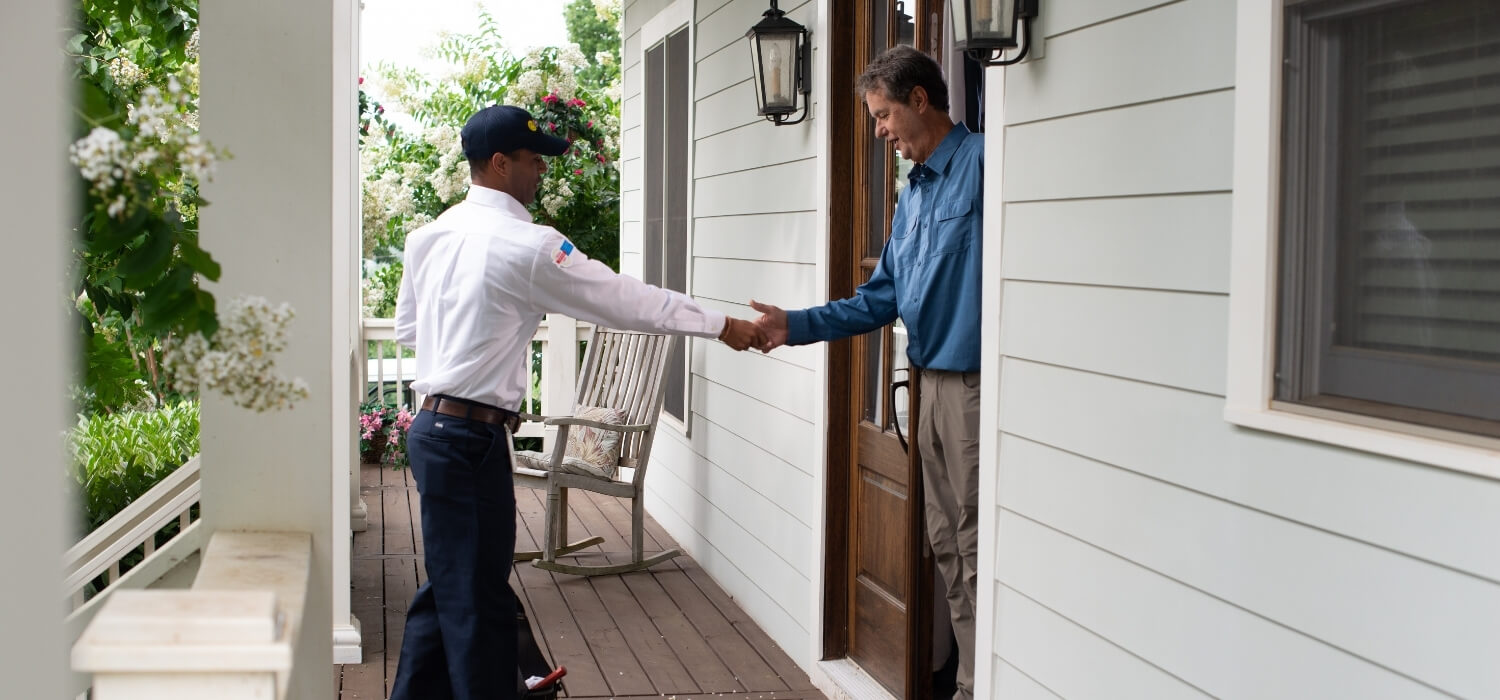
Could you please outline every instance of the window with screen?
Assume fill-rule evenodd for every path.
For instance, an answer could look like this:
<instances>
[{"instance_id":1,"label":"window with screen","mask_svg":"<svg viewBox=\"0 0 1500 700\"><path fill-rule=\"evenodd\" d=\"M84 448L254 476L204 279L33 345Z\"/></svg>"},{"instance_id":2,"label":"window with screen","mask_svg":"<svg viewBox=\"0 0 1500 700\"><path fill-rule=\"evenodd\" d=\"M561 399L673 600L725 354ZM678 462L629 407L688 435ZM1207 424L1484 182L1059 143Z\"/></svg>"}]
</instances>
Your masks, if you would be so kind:
<instances>
[{"instance_id":1,"label":"window with screen","mask_svg":"<svg viewBox=\"0 0 1500 700\"><path fill-rule=\"evenodd\" d=\"M1489 0L1287 0L1283 64L1279 330L1275 388L1276 400L1469 433L1500 437L1500 2Z\"/></svg>"},{"instance_id":2,"label":"window with screen","mask_svg":"<svg viewBox=\"0 0 1500 700\"><path fill-rule=\"evenodd\" d=\"M688 165L689 55L688 32L685 26L646 50L644 91L645 115L643 273L646 282L687 294L688 245ZM689 385L687 379L686 342L674 343L666 369L664 411L685 425L687 421Z\"/></svg>"}]
</instances>

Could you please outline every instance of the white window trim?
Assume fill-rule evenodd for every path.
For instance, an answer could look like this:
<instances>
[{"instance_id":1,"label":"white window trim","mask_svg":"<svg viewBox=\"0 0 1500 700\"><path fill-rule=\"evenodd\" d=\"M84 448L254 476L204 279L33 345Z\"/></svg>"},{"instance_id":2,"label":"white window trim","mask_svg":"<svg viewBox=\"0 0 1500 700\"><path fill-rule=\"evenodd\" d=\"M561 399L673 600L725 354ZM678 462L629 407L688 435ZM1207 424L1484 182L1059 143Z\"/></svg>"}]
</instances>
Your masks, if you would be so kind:
<instances>
[{"instance_id":1,"label":"white window trim","mask_svg":"<svg viewBox=\"0 0 1500 700\"><path fill-rule=\"evenodd\" d=\"M641 28L641 50L643 71L645 53L677 30L686 27L689 56L696 56L696 28L693 22L694 0L676 0L649 18ZM689 437L693 412L693 391L694 337L686 335L683 339L684 367L684 382L683 419L679 420L664 410L659 413L658 421L672 427L684 437ZM695 182L691 174L695 172L695 150L690 143L687 154L687 168L689 175L686 191L688 200L686 210L686 266L684 284L688 295L692 297L694 275L695 203ZM696 71L696 59L688 64L688 86L689 90L687 122L690 141L695 133Z\"/></svg>"},{"instance_id":2,"label":"white window trim","mask_svg":"<svg viewBox=\"0 0 1500 700\"><path fill-rule=\"evenodd\" d=\"M1276 355L1277 244L1279 198L1282 28L1283 2L1240 1L1237 10L1236 94L1227 384L1224 418L1235 425L1326 443L1492 478L1500 478L1500 440L1422 427L1371 417L1272 404Z\"/></svg>"}]
</instances>

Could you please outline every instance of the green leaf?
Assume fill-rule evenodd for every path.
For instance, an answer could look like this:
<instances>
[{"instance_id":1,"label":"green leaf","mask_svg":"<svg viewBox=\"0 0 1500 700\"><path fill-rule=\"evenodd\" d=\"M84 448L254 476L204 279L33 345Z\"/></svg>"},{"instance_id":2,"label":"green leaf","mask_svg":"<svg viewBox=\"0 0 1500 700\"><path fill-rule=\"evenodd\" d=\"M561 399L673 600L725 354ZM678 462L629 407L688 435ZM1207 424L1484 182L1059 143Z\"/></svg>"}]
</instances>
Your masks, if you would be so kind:
<instances>
[{"instance_id":1,"label":"green leaf","mask_svg":"<svg viewBox=\"0 0 1500 700\"><path fill-rule=\"evenodd\" d=\"M221 274L221 266L213 260L210 254L202 249L195 241L187 240L182 240L179 245L179 251L184 261L200 275L209 281L218 281Z\"/></svg>"},{"instance_id":2,"label":"green leaf","mask_svg":"<svg viewBox=\"0 0 1500 700\"><path fill-rule=\"evenodd\" d=\"M201 322L199 291L194 283L192 270L186 267L177 267L146 291L140 305L141 328L149 333L163 333L179 327L191 327Z\"/></svg>"},{"instance_id":3,"label":"green leaf","mask_svg":"<svg viewBox=\"0 0 1500 700\"><path fill-rule=\"evenodd\" d=\"M149 222L150 214L146 207L137 206L125 220L111 218L101 213L93 218L90 226L85 235L86 250L91 254L100 255L114 253L141 236Z\"/></svg>"},{"instance_id":4,"label":"green leaf","mask_svg":"<svg viewBox=\"0 0 1500 700\"><path fill-rule=\"evenodd\" d=\"M144 288L160 275L170 263L177 236L169 227L158 223L146 229L143 244L121 256L121 260L117 268L128 287L138 289Z\"/></svg>"}]
</instances>

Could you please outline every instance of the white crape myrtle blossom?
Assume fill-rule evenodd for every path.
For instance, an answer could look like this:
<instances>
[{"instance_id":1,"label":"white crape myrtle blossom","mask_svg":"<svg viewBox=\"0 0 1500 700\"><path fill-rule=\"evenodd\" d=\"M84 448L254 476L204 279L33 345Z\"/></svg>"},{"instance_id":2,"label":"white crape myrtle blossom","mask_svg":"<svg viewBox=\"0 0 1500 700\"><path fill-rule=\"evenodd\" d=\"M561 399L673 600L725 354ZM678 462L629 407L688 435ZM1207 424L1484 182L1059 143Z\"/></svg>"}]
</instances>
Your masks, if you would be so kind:
<instances>
[{"instance_id":1,"label":"white crape myrtle blossom","mask_svg":"<svg viewBox=\"0 0 1500 700\"><path fill-rule=\"evenodd\" d=\"M424 213L418 213L405 220L402 226L405 233L408 234L432 222L434 218Z\"/></svg>"},{"instance_id":2,"label":"white crape myrtle blossom","mask_svg":"<svg viewBox=\"0 0 1500 700\"><path fill-rule=\"evenodd\" d=\"M450 125L443 125L426 130L422 135L425 141L441 152L447 152L459 144L461 140L459 131Z\"/></svg>"},{"instance_id":3,"label":"white crape myrtle blossom","mask_svg":"<svg viewBox=\"0 0 1500 700\"><path fill-rule=\"evenodd\" d=\"M370 310L377 309L381 307L386 301L384 291L378 286L374 284L372 278L366 277L361 280L362 313L370 316Z\"/></svg>"},{"instance_id":4,"label":"white crape myrtle blossom","mask_svg":"<svg viewBox=\"0 0 1500 700\"><path fill-rule=\"evenodd\" d=\"M244 295L229 302L220 317L220 327L211 339L195 332L171 344L165 357L165 365L177 387L187 390L215 389L241 407L259 412L288 408L310 396L307 383L301 378L288 379L276 372L274 356L286 348L287 326L295 314L289 304L272 306L265 298Z\"/></svg>"},{"instance_id":5,"label":"white crape myrtle blossom","mask_svg":"<svg viewBox=\"0 0 1500 700\"><path fill-rule=\"evenodd\" d=\"M548 82L548 86L550 93L555 94L561 99L565 101L573 99L577 93L578 86L573 72L569 70L565 70L553 75Z\"/></svg>"},{"instance_id":6,"label":"white crape myrtle blossom","mask_svg":"<svg viewBox=\"0 0 1500 700\"><path fill-rule=\"evenodd\" d=\"M459 131L449 124L427 130L423 135L424 139L440 152L438 167L427 178L439 199L444 202L453 202L466 193L470 178L470 172L467 160L463 155Z\"/></svg>"},{"instance_id":7,"label":"white crape myrtle blossom","mask_svg":"<svg viewBox=\"0 0 1500 700\"><path fill-rule=\"evenodd\" d=\"M508 91L507 101L513 104L529 104L544 96L544 91L546 87L544 78L540 70L532 69L521 74Z\"/></svg>"},{"instance_id":8,"label":"white crape myrtle blossom","mask_svg":"<svg viewBox=\"0 0 1500 700\"><path fill-rule=\"evenodd\" d=\"M414 192L409 182L397 170L385 170L378 178L362 180L361 210L363 230L362 235L366 254L372 256L376 238L386 230L388 222L395 218L409 216L415 213Z\"/></svg>"},{"instance_id":9,"label":"white crape myrtle blossom","mask_svg":"<svg viewBox=\"0 0 1500 700\"><path fill-rule=\"evenodd\" d=\"M203 143L198 133L192 133L187 138L178 156L178 162L183 171L199 181L206 181L212 178L215 168L215 155L209 147Z\"/></svg>"},{"instance_id":10,"label":"white crape myrtle blossom","mask_svg":"<svg viewBox=\"0 0 1500 700\"><path fill-rule=\"evenodd\" d=\"M90 133L70 146L70 161L80 170L80 174L91 183L92 189L101 194L113 188L125 176L121 164L125 154L125 143L118 133L106 127L95 127Z\"/></svg>"},{"instance_id":11,"label":"white crape myrtle blossom","mask_svg":"<svg viewBox=\"0 0 1500 700\"><path fill-rule=\"evenodd\" d=\"M593 0L593 6L595 10L596 16L599 20L606 22L618 23L620 19L620 4L619 0Z\"/></svg>"},{"instance_id":12,"label":"white crape myrtle blossom","mask_svg":"<svg viewBox=\"0 0 1500 700\"><path fill-rule=\"evenodd\" d=\"M478 55L470 55L466 59L462 68L455 74L458 80L468 83L477 83L484 80L488 74L490 63L486 58Z\"/></svg>"},{"instance_id":13,"label":"white crape myrtle blossom","mask_svg":"<svg viewBox=\"0 0 1500 700\"><path fill-rule=\"evenodd\" d=\"M524 70L532 70L541 67L541 59L542 47L531 47L528 51L526 56L522 58L521 65Z\"/></svg>"},{"instance_id":14,"label":"white crape myrtle blossom","mask_svg":"<svg viewBox=\"0 0 1500 700\"><path fill-rule=\"evenodd\" d=\"M588 68L588 63L578 44L574 43L569 43L561 48L558 53L558 60L564 73L571 73Z\"/></svg>"},{"instance_id":15,"label":"white crape myrtle blossom","mask_svg":"<svg viewBox=\"0 0 1500 700\"><path fill-rule=\"evenodd\" d=\"M596 63L601 66L608 67L613 65L615 61L613 53L608 51L600 51L595 54L594 58Z\"/></svg>"},{"instance_id":16,"label":"white crape myrtle blossom","mask_svg":"<svg viewBox=\"0 0 1500 700\"><path fill-rule=\"evenodd\" d=\"M119 56L109 61L108 70L117 87L124 89L131 89L145 80L146 76L144 71L127 56Z\"/></svg>"},{"instance_id":17,"label":"white crape myrtle blossom","mask_svg":"<svg viewBox=\"0 0 1500 700\"><path fill-rule=\"evenodd\" d=\"M454 202L466 194L471 177L469 165L460 147L456 146L440 156L438 169L428 179L439 199L444 202Z\"/></svg>"},{"instance_id":18,"label":"white crape myrtle blossom","mask_svg":"<svg viewBox=\"0 0 1500 700\"><path fill-rule=\"evenodd\" d=\"M565 199L557 194L548 194L543 197L541 204L550 217L556 217L566 203Z\"/></svg>"},{"instance_id":19,"label":"white crape myrtle blossom","mask_svg":"<svg viewBox=\"0 0 1500 700\"><path fill-rule=\"evenodd\" d=\"M125 218L134 204L135 184L140 177L155 185L152 197L166 196L185 215L189 206L179 200L191 182L206 182L212 178L217 160L223 156L198 135L192 96L175 76L168 76L165 95L157 86L146 86L135 103L128 105L126 124L118 131L100 125L70 146L70 160L89 183L91 192L105 203L106 215L115 218Z\"/></svg>"}]
</instances>

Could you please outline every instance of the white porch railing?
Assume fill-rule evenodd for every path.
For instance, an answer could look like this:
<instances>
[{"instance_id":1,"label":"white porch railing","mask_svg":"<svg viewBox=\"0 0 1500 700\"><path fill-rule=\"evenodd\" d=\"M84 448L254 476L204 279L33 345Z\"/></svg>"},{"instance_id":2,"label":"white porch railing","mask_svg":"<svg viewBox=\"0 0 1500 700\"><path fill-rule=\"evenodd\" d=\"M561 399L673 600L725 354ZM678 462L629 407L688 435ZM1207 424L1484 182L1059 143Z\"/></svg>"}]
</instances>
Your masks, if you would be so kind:
<instances>
[{"instance_id":1,"label":"white porch railing","mask_svg":"<svg viewBox=\"0 0 1500 700\"><path fill-rule=\"evenodd\" d=\"M553 314L546 317L533 335L532 351L541 355L540 371L530 370L530 395L522 411L558 413L571 410L576 387L577 369L581 355L578 343L587 339L593 325L564 316ZM367 397L370 388L374 388L379 396L385 396L388 386L392 387L398 397L406 397L411 381L416 378L416 360L399 349L388 358L384 341L395 341L394 319L364 318L363 335L367 350L366 374L362 382ZM525 423L516 437L542 437L545 449L550 449L555 427L544 431L540 423ZM421 397L412 392L411 405L420 404Z\"/></svg>"},{"instance_id":2,"label":"white porch railing","mask_svg":"<svg viewBox=\"0 0 1500 700\"><path fill-rule=\"evenodd\" d=\"M192 524L191 509L199 502L200 486L200 459L195 456L117 514L68 550L63 556L64 592L71 600L71 609L76 610L84 605L87 600L114 586L121 578L121 561L132 553L139 552L148 560L162 543L176 538ZM87 585L102 574L107 578L105 588L90 595L86 593ZM172 521L180 523L178 533L164 537L163 542L158 542L158 533Z\"/></svg>"},{"instance_id":3,"label":"white porch railing","mask_svg":"<svg viewBox=\"0 0 1500 700\"><path fill-rule=\"evenodd\" d=\"M214 532L191 590L137 590L115 592L72 649L73 670L93 677L91 696L95 700L182 700L204 698L224 700L268 700L285 698L297 656L296 647L311 579L312 537L307 533L219 532Z\"/></svg>"},{"instance_id":4,"label":"white porch railing","mask_svg":"<svg viewBox=\"0 0 1500 700\"><path fill-rule=\"evenodd\" d=\"M200 497L200 459L195 456L133 502L126 508L65 552L62 563L64 584L63 594L69 601L69 613L65 620L65 638L70 644L78 640L83 631L115 591L142 589L155 583L201 550L205 542L205 533L191 512ZM80 694L89 688L90 680L86 675L74 674L68 687L70 696ZM122 561L133 553L140 553L144 558L122 574ZM87 586L101 575L105 577L104 587L88 595ZM174 520L180 525L176 534L159 535L160 531Z\"/></svg>"}]
</instances>

